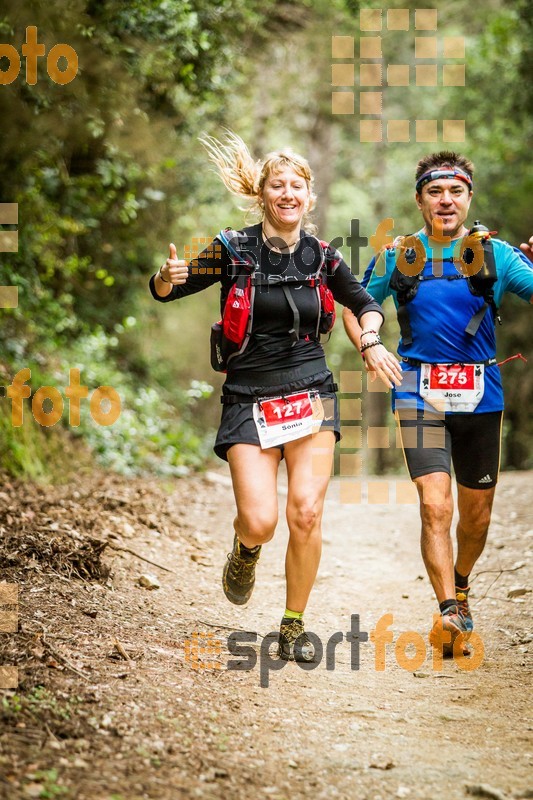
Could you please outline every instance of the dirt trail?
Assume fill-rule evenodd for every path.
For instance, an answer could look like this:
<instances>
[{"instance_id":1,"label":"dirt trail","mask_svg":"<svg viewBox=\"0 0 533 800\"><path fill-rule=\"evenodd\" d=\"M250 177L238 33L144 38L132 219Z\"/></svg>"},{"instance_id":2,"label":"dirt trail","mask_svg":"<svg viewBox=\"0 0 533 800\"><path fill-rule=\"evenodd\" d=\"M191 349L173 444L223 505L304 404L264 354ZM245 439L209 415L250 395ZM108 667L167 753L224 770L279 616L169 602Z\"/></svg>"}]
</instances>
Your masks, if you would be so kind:
<instances>
[{"instance_id":1,"label":"dirt trail","mask_svg":"<svg viewBox=\"0 0 533 800\"><path fill-rule=\"evenodd\" d=\"M233 503L227 477L223 473L165 483L100 478L79 485L45 490L49 526L59 511L76 529L112 542L171 569L171 573L147 564L127 552L107 550L103 561L113 569L106 585L72 579L33 557L27 564L14 563L2 577L20 585L20 632L2 635L4 651L0 663L20 666L19 691L5 691L0 734L0 791L5 798L54 797L82 800L139 800L145 798L217 798L291 800L309 798L458 800L469 796L467 786L486 784L484 797L532 797L529 706L530 592L509 599L511 588L532 589L527 563L531 545L532 473L503 474L498 491L489 544L478 567L479 574L473 589L476 629L485 643L485 660L478 670L468 671L452 660L433 670L429 648L424 665L408 671L397 663L394 644L387 646L385 671L375 670L373 642L360 644L360 669L351 669L351 645L345 640L337 645L335 670L326 670L326 658L311 672L289 663L280 670L262 670L228 670L227 636L234 630L258 632L255 650L259 655L263 635L277 629L284 602L283 558L288 532L282 520L273 543L263 549L254 597L244 609L229 605L220 588L221 567L232 538ZM351 614L359 614L361 630L370 632L383 614L393 613L394 642L402 632L417 631L426 639L435 605L418 550L418 512L415 505L341 505L338 481L333 481L326 501L323 558L305 623L325 644L334 633L349 631ZM25 531L43 508L42 491L24 499ZM150 592L136 583L144 571L157 576L162 586ZM195 657L196 644L213 648ZM22 488L12 485L10 500Z\"/></svg>"}]
</instances>

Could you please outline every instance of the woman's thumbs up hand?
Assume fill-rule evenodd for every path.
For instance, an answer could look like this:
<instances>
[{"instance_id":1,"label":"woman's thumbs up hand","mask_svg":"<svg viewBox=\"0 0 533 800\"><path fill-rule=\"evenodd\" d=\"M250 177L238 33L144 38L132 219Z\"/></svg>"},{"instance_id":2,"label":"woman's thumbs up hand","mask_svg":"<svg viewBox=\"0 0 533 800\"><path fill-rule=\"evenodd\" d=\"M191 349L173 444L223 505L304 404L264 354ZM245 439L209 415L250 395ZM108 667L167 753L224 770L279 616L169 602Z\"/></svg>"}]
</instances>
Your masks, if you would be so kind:
<instances>
[{"instance_id":1,"label":"woman's thumbs up hand","mask_svg":"<svg viewBox=\"0 0 533 800\"><path fill-rule=\"evenodd\" d=\"M180 285L186 282L188 275L188 268L186 260L178 260L175 244L170 243L169 250L169 256L160 271L163 280L175 285Z\"/></svg>"}]
</instances>

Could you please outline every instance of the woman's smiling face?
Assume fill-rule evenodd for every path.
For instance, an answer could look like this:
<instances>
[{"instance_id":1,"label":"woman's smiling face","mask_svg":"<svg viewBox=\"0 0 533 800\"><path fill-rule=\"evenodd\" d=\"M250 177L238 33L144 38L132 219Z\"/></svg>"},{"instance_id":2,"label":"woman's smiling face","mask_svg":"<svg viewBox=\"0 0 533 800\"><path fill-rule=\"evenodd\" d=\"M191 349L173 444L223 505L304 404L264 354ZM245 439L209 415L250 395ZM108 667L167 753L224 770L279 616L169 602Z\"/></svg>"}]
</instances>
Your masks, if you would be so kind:
<instances>
[{"instance_id":1,"label":"woman's smiling face","mask_svg":"<svg viewBox=\"0 0 533 800\"><path fill-rule=\"evenodd\" d=\"M275 229L289 229L298 227L309 203L310 193L307 181L290 167L286 167L279 171L270 173L264 184L262 196L264 207L265 218Z\"/></svg>"}]
</instances>

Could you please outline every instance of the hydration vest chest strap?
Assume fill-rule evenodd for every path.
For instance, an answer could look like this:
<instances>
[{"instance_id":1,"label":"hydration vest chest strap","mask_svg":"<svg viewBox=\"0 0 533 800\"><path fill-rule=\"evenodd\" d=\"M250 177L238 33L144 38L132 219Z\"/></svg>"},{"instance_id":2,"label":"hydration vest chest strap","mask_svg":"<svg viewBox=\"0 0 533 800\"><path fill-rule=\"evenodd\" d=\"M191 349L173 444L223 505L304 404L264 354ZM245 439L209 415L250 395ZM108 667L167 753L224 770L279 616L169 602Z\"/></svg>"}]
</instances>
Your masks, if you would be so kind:
<instances>
[{"instance_id":1,"label":"hydration vest chest strap","mask_svg":"<svg viewBox=\"0 0 533 800\"><path fill-rule=\"evenodd\" d=\"M300 318L300 314L287 284L283 283L282 288L288 303L293 313L293 327L288 331L291 339L291 346L293 347L299 341Z\"/></svg>"},{"instance_id":2,"label":"hydration vest chest strap","mask_svg":"<svg viewBox=\"0 0 533 800\"><path fill-rule=\"evenodd\" d=\"M475 336L486 313L491 303L486 300L483 305L471 318L465 330L466 333L472 336Z\"/></svg>"},{"instance_id":3,"label":"hydration vest chest strap","mask_svg":"<svg viewBox=\"0 0 533 800\"><path fill-rule=\"evenodd\" d=\"M413 337L408 308L406 303L403 304L399 303L397 315L402 341L405 346L410 346L413 342Z\"/></svg>"}]
</instances>

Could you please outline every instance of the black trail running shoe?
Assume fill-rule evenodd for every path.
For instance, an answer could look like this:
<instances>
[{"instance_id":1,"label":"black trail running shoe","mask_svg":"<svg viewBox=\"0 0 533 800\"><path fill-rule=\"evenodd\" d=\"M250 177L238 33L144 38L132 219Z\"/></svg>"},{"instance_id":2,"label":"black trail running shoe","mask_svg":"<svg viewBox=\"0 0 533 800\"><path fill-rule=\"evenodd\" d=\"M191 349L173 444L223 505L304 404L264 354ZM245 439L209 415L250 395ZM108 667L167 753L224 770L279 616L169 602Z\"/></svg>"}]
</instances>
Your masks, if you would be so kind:
<instances>
[{"instance_id":1,"label":"black trail running shoe","mask_svg":"<svg viewBox=\"0 0 533 800\"><path fill-rule=\"evenodd\" d=\"M235 534L232 552L228 554L227 561L224 567L222 579L223 590L228 600L233 603L239 605L247 603L252 593L255 582L255 567L260 555L261 545L253 552L245 552Z\"/></svg>"},{"instance_id":2,"label":"black trail running shoe","mask_svg":"<svg viewBox=\"0 0 533 800\"><path fill-rule=\"evenodd\" d=\"M315 654L314 647L305 632L304 625L302 620L283 617L281 623L280 627L279 648L278 653L281 659L288 661L309 662L313 662Z\"/></svg>"}]
</instances>

